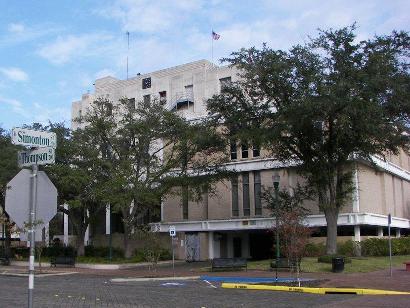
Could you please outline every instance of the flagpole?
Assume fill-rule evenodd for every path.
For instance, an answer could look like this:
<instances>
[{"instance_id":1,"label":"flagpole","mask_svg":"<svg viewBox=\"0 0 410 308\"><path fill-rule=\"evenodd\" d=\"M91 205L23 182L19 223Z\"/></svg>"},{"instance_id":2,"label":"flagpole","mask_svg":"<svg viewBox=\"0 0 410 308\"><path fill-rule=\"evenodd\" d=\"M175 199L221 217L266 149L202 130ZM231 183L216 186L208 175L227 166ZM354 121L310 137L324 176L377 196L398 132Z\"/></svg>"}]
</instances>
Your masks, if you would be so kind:
<instances>
[{"instance_id":1,"label":"flagpole","mask_svg":"<svg viewBox=\"0 0 410 308\"><path fill-rule=\"evenodd\" d=\"M126 71L127 75L127 81L129 77L129 62L128 64L129 58L129 35L130 35L129 31L126 32L127 38L127 58L126 65L127 67L126 66L127 73Z\"/></svg>"},{"instance_id":2,"label":"flagpole","mask_svg":"<svg viewBox=\"0 0 410 308\"><path fill-rule=\"evenodd\" d=\"M212 64L214 63L213 58L213 42L214 40L213 35L213 31L212 29L211 38L211 57L212 61L211 59Z\"/></svg>"}]
</instances>

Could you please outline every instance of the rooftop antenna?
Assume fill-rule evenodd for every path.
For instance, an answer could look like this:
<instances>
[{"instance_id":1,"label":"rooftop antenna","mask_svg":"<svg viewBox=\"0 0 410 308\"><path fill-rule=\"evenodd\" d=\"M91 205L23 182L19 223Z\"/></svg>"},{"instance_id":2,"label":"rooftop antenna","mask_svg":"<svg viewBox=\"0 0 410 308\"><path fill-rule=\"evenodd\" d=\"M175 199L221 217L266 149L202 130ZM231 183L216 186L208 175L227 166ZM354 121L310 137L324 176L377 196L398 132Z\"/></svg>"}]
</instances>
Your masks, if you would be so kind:
<instances>
[{"instance_id":1,"label":"rooftop antenna","mask_svg":"<svg viewBox=\"0 0 410 308\"><path fill-rule=\"evenodd\" d=\"M130 35L129 31L126 32L127 38L127 53L126 68L126 77L128 81L129 75L129 69L128 65L129 65L128 61L129 53L129 39Z\"/></svg>"}]
</instances>

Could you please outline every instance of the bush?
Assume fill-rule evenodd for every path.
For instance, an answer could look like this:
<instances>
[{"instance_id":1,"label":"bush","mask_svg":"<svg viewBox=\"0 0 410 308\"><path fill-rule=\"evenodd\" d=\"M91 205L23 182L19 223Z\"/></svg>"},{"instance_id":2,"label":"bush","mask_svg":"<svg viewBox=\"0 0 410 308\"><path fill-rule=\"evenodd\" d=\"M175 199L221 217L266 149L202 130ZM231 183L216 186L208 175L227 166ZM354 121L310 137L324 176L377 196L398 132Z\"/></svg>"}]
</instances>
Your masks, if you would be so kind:
<instances>
[{"instance_id":1,"label":"bush","mask_svg":"<svg viewBox=\"0 0 410 308\"><path fill-rule=\"evenodd\" d=\"M134 258L136 261L137 262L150 262L147 257L147 251L144 250L146 249L135 249L134 252ZM159 260L161 261L170 260L172 259L172 253L167 249L160 249L159 255L160 254Z\"/></svg>"},{"instance_id":2,"label":"bush","mask_svg":"<svg viewBox=\"0 0 410 308\"><path fill-rule=\"evenodd\" d=\"M346 256L350 256L350 257L359 255L360 247L360 242L356 242L351 240L349 240L342 243L338 243L338 253L341 255Z\"/></svg>"},{"instance_id":3,"label":"bush","mask_svg":"<svg viewBox=\"0 0 410 308\"><path fill-rule=\"evenodd\" d=\"M362 254L364 256L389 256L389 248L388 239L384 238L371 238L361 242ZM410 254L410 237L404 237L400 238L392 238L392 255L405 255Z\"/></svg>"},{"instance_id":4,"label":"bush","mask_svg":"<svg viewBox=\"0 0 410 308\"><path fill-rule=\"evenodd\" d=\"M325 250L325 245L322 243L314 244L316 243L307 243L305 247L305 256L308 257L317 257L322 255L325 254L326 248Z\"/></svg>"},{"instance_id":5,"label":"bush","mask_svg":"<svg viewBox=\"0 0 410 308\"><path fill-rule=\"evenodd\" d=\"M54 246L44 247L42 251L42 256L47 257L67 256L73 257L71 256L76 256L76 251L74 247L70 246L52 245Z\"/></svg>"},{"instance_id":6,"label":"bush","mask_svg":"<svg viewBox=\"0 0 410 308\"><path fill-rule=\"evenodd\" d=\"M98 257L107 258L109 255L109 247L97 247L90 245L89 246L85 246L85 251L84 256L89 257ZM121 249L116 247L112 247L112 258L116 259L120 258L124 258L124 251Z\"/></svg>"},{"instance_id":7,"label":"bush","mask_svg":"<svg viewBox=\"0 0 410 308\"><path fill-rule=\"evenodd\" d=\"M344 258L344 262L347 263L352 263L351 258L345 256L337 255L323 255L319 257L318 258L318 263L327 263L331 264L333 258L338 257Z\"/></svg>"}]
</instances>

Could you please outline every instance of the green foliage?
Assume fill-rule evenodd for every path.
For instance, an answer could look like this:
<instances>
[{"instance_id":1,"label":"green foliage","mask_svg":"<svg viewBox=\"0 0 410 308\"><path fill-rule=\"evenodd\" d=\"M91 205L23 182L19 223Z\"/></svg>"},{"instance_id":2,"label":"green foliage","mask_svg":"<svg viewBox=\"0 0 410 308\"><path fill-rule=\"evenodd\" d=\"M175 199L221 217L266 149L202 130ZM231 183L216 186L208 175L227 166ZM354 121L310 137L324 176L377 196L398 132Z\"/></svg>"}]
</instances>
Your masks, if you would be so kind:
<instances>
[{"instance_id":1,"label":"green foliage","mask_svg":"<svg viewBox=\"0 0 410 308\"><path fill-rule=\"evenodd\" d=\"M346 256L340 255L322 255L324 256L320 256L317 258L317 262L322 263L328 263L332 264L332 259L336 257L340 258L344 258L344 262L346 263L350 263L352 262L351 258Z\"/></svg>"},{"instance_id":2,"label":"green foliage","mask_svg":"<svg viewBox=\"0 0 410 308\"><path fill-rule=\"evenodd\" d=\"M148 252L145 250L147 249L143 249L139 248L134 250L134 255L133 259L138 260L137 262L152 262L147 258ZM159 260L162 261L171 260L172 258L172 254L170 250L162 248L163 249L159 249L159 256L160 254Z\"/></svg>"},{"instance_id":3,"label":"green foliage","mask_svg":"<svg viewBox=\"0 0 410 308\"><path fill-rule=\"evenodd\" d=\"M357 255L360 249L360 244L361 243L350 240L340 243L338 243L338 253L344 256L351 256L349 257L355 256Z\"/></svg>"},{"instance_id":4,"label":"green foliage","mask_svg":"<svg viewBox=\"0 0 410 308\"><path fill-rule=\"evenodd\" d=\"M224 61L239 68L242 79L222 89L221 93L210 99L207 106L216 123L223 123L226 128L222 132L227 139L252 140L271 151L272 156L285 163L298 162L298 171L306 178L308 186L315 189L320 209L325 212L328 225L327 252L336 253L337 217L341 208L350 200L352 189L352 157L371 161L371 155L385 156L386 152L397 153L402 148L409 149L410 97L410 77L409 66L410 37L407 32L395 32L387 36L378 36L366 41L357 41L354 25L336 30L320 31L317 37L304 44L294 46L287 51L271 49L265 45L262 49L241 49Z\"/></svg>"},{"instance_id":5,"label":"green foliage","mask_svg":"<svg viewBox=\"0 0 410 308\"><path fill-rule=\"evenodd\" d=\"M85 252L84 256L87 257L97 257L108 258L109 254L109 247L97 247L90 245L89 246L85 246ZM116 247L112 247L112 257L113 259L124 258L124 250Z\"/></svg>"},{"instance_id":6,"label":"green foliage","mask_svg":"<svg viewBox=\"0 0 410 308\"><path fill-rule=\"evenodd\" d=\"M46 247L42 247L42 256L47 257L69 256L76 256L76 250L75 248L71 246L54 245L52 246Z\"/></svg>"},{"instance_id":7,"label":"green foliage","mask_svg":"<svg viewBox=\"0 0 410 308\"><path fill-rule=\"evenodd\" d=\"M317 257L325 254L326 248L324 244L322 243L307 243L305 249L305 256L308 257Z\"/></svg>"},{"instance_id":8,"label":"green foliage","mask_svg":"<svg viewBox=\"0 0 410 308\"><path fill-rule=\"evenodd\" d=\"M370 238L361 242L361 251L363 256L389 256L389 248L388 239L384 238ZM403 237L399 238L392 238L392 255L406 255L410 254L410 237Z\"/></svg>"}]
</instances>

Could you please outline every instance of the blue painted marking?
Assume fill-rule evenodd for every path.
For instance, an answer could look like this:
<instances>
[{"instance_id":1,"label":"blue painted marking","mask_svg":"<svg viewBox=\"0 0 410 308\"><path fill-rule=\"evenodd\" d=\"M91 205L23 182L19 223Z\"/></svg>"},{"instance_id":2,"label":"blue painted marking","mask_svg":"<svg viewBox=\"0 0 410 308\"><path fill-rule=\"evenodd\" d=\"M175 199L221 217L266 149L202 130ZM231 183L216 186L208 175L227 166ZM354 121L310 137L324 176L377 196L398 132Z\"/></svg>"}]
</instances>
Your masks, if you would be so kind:
<instances>
[{"instance_id":1,"label":"blue painted marking","mask_svg":"<svg viewBox=\"0 0 410 308\"><path fill-rule=\"evenodd\" d=\"M276 280L275 278L271 278L239 277L231 277L209 276L200 276L200 279L203 280L218 282L234 282L261 283L266 282L264 283L279 282L297 282L298 280L299 279L291 278L279 278ZM314 279L304 278L300 278L299 281L304 282L308 281L312 281Z\"/></svg>"}]
</instances>

